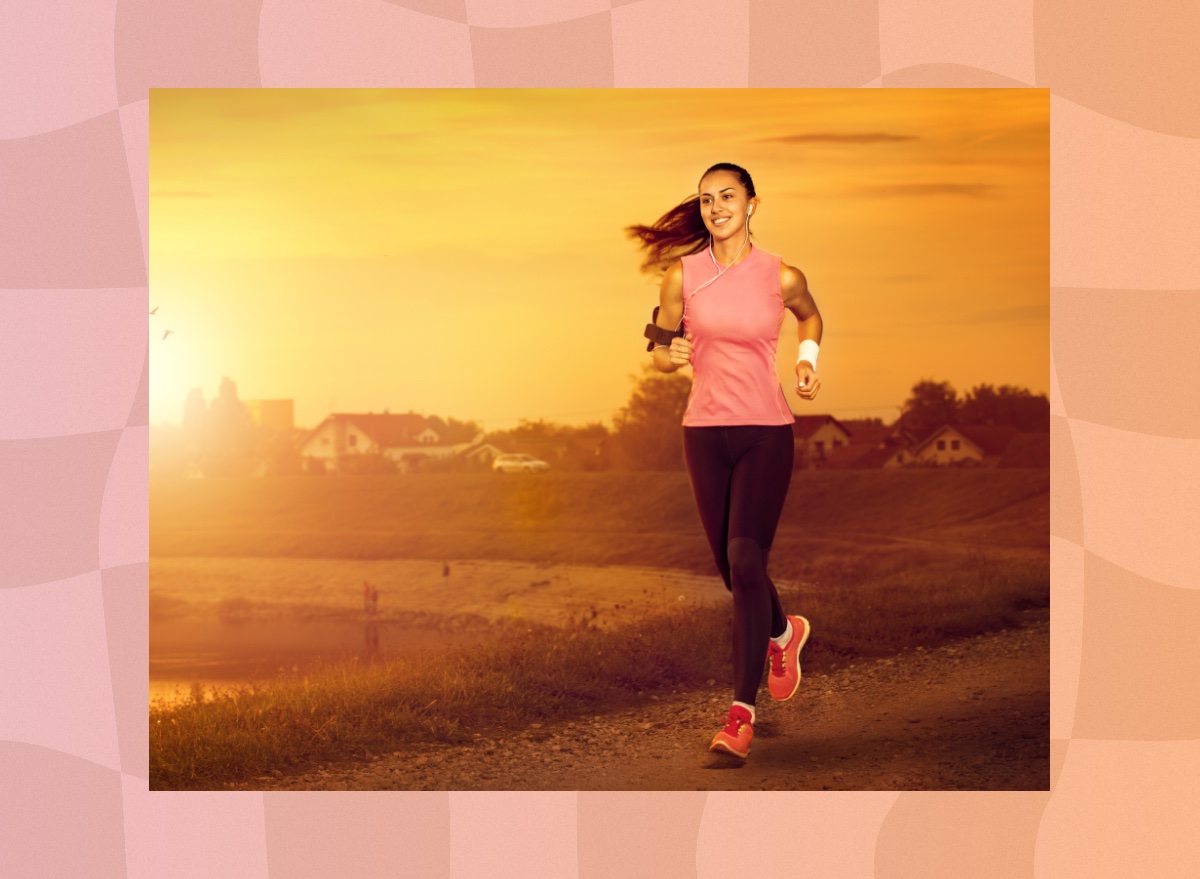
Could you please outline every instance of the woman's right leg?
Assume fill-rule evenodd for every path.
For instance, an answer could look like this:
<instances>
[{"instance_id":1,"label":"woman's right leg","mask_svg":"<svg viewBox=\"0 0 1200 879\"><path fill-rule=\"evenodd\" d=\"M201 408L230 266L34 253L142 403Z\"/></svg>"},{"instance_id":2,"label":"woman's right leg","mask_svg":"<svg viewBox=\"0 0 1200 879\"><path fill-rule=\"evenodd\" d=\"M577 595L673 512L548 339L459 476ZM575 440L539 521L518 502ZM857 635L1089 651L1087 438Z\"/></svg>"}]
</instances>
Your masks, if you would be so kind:
<instances>
[{"instance_id":1,"label":"woman's right leg","mask_svg":"<svg viewBox=\"0 0 1200 879\"><path fill-rule=\"evenodd\" d=\"M718 569L727 589L732 589L727 547L728 537L730 489L732 474L732 462L727 452L727 446L720 427L684 427L685 461L693 494L704 531Z\"/></svg>"}]
</instances>

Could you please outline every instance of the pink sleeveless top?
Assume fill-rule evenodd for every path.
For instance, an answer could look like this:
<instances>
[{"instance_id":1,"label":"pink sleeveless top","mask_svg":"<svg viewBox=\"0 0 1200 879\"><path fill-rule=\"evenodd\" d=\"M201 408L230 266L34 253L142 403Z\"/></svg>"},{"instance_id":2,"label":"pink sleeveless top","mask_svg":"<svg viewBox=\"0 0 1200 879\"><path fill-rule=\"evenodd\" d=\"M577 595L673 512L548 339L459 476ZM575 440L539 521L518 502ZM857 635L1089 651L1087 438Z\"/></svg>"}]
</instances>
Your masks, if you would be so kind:
<instances>
[{"instance_id":1,"label":"pink sleeveless top","mask_svg":"<svg viewBox=\"0 0 1200 879\"><path fill-rule=\"evenodd\" d=\"M785 311L779 278L781 258L753 246L748 257L725 271L720 278L697 292L696 289L718 273L708 250L682 257L683 277L684 329L693 335L693 385L682 424L687 426L772 425L792 424L795 420L780 385L776 369L776 349Z\"/></svg>"}]
</instances>

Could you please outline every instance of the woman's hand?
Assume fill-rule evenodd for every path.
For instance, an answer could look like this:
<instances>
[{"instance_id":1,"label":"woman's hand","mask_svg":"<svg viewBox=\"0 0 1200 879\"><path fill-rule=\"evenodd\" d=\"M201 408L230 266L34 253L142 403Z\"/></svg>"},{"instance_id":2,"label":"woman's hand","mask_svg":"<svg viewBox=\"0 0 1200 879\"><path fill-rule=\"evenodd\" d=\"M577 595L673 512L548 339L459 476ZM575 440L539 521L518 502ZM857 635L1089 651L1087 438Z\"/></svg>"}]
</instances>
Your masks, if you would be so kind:
<instances>
[{"instance_id":1,"label":"woman's hand","mask_svg":"<svg viewBox=\"0 0 1200 879\"><path fill-rule=\"evenodd\" d=\"M690 364L693 352L693 337L691 333L688 333L684 336L673 339L669 349L670 362L677 366L681 366Z\"/></svg>"},{"instance_id":2,"label":"woman's hand","mask_svg":"<svg viewBox=\"0 0 1200 879\"><path fill-rule=\"evenodd\" d=\"M801 398L810 400L815 398L820 388L820 381L815 371L807 361L800 361L796 366L797 383L796 392Z\"/></svg>"}]
</instances>

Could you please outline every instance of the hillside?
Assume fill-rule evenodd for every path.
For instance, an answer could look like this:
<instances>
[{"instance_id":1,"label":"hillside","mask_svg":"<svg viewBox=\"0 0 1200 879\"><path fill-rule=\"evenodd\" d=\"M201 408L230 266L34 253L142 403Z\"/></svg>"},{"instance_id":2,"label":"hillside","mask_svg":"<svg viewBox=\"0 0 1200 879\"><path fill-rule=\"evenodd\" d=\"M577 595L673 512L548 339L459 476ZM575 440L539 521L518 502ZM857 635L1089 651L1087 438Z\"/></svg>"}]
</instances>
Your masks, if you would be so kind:
<instances>
[{"instance_id":1,"label":"hillside","mask_svg":"<svg viewBox=\"0 0 1200 879\"><path fill-rule=\"evenodd\" d=\"M173 725L151 723L153 787L219 786L293 773L396 751L398 736L457 747L475 740L509 779L526 762L520 735L530 721L565 753L606 734L609 714L688 693L698 713L681 720L700 737L710 736L730 684L730 610L699 524L684 473L552 474L542 476L448 475L154 483L151 487L151 659L203 659L205 666L173 670L180 681L206 681L220 644L152 646L159 627L216 621L219 638L238 632L287 633L300 621L359 621L343 664L242 688L234 698L202 698L166 708ZM1049 487L1046 471L916 470L898 472L798 473L769 560L783 602L813 620L815 634L805 651L806 674L827 698L833 674L855 662L876 685L840 700L816 740L807 721L772 743L765 725L759 750L791 789L806 785L815 752L840 765L812 782L826 787L1004 787L1044 776L1049 577ZM702 740L697 748L603 755L570 785L714 786ZM337 787L426 787L434 783L400 759L386 763L387 776L337 777ZM395 641L416 632L438 646L373 663L372 629ZM917 771L907 756L965 735L969 753ZM899 679L889 675L895 657L945 648L947 661ZM358 589L364 579L380 586L385 614L364 619ZM961 660L965 675L916 712L916 700ZM269 710L278 719L269 749L252 718ZM979 694L1014 686L999 715ZM453 659L468 627L476 665ZM513 783L552 787L564 782L536 772ZM914 711L890 726L884 699ZM1027 642L1011 636L1034 619L1039 636ZM1013 713L997 752L996 720ZM824 736L852 743L849 750L827 751ZM462 776L463 787L489 787L489 778ZM299 659L265 665L300 673ZM836 726L849 718L869 721L856 731ZM643 774L664 760L676 774ZM979 773L980 761L1001 764L1002 772ZM911 733L937 729L936 741ZM625 769L606 777L614 760Z\"/></svg>"},{"instance_id":2,"label":"hillside","mask_svg":"<svg viewBox=\"0 0 1200 879\"><path fill-rule=\"evenodd\" d=\"M235 480L153 481L150 493L152 556L481 559L651 566L708 573L711 563L685 473L619 473L514 476L458 474ZM926 546L995 552L1044 553L1048 547L1049 479L1046 470L922 470L795 473L773 551L773 570L783 576L798 559L827 554L848 557L859 543L881 544L904 556L921 555Z\"/></svg>"}]
</instances>

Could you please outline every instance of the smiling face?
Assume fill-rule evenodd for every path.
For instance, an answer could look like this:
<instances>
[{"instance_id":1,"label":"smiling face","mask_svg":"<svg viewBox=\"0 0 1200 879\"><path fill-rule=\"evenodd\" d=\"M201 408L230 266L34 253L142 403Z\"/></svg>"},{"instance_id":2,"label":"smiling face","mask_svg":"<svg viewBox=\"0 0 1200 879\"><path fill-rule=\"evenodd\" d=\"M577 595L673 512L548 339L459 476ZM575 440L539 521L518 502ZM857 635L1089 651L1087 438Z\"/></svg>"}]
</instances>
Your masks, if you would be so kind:
<instances>
[{"instance_id":1,"label":"smiling face","mask_svg":"<svg viewBox=\"0 0 1200 879\"><path fill-rule=\"evenodd\" d=\"M741 232L748 218L750 209L758 199L749 197L747 190L733 171L719 170L707 174L700 182L699 194L701 215L710 234L716 240L725 240Z\"/></svg>"}]
</instances>

